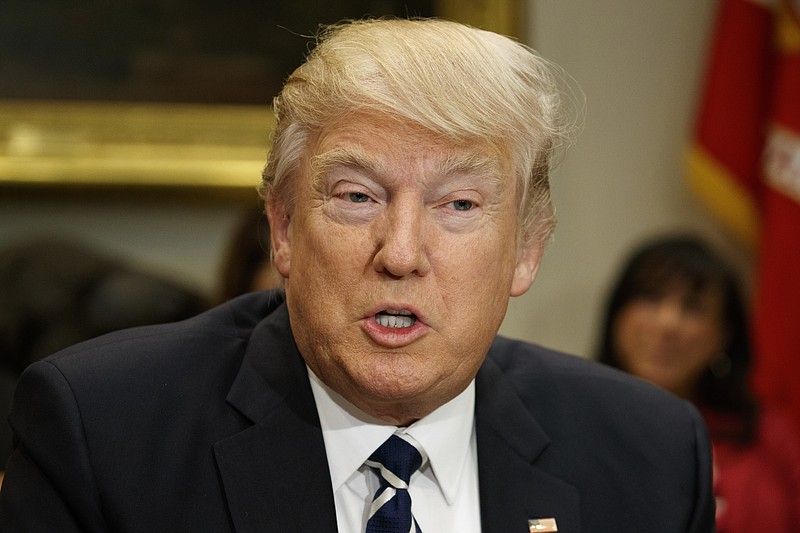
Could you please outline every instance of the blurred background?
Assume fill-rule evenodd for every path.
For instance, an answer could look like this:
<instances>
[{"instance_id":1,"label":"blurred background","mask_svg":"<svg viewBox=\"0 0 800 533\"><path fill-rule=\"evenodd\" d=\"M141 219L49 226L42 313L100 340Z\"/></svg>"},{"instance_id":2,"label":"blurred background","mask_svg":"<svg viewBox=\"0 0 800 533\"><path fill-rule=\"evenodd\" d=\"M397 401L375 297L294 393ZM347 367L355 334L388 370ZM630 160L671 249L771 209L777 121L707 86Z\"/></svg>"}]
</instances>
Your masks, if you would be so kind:
<instances>
[{"instance_id":1,"label":"blurred background","mask_svg":"<svg viewBox=\"0 0 800 533\"><path fill-rule=\"evenodd\" d=\"M750 267L748 254L733 241L692 194L686 183L686 162L718 2L682 0L668 2L613 0L603 2L534 0L528 18L532 45L567 71L586 95L585 127L554 174L553 187L559 222L552 242L531 292L513 301L502 332L583 355L590 355L597 338L603 298L623 255L638 242L654 234L676 230L694 230L725 246L744 270Z\"/></svg>"},{"instance_id":2,"label":"blurred background","mask_svg":"<svg viewBox=\"0 0 800 533\"><path fill-rule=\"evenodd\" d=\"M518 37L565 69L583 127L553 174L552 186L559 222L531 291L512 300L500 333L585 357L596 356L610 289L630 251L656 236L690 234L711 245L742 282L748 325L719 335L728 341L753 336L753 393L749 341L715 344L693 336L710 361L696 387L714 401L698 403L713 433L721 509L738 498L755 506L740 505L722 518L743 529L717 524L720 532L763 530L763 502L787 501L786 524L800 524L800 448L787 436L800 425L800 327L800 2L772 0L365 0L262 2L193 0L2 0L0 7L0 413L7 411L16 377L26 364L66 345L113 329L183 318L244 291L276 284L274 272L264 266L269 243L256 192L273 122L269 104L285 78L303 59L319 24L368 15L439 15ZM726 415L742 416L744 430L733 439L716 433L709 406ZM666 325L662 339L691 338L692 325L685 320ZM0 423L0 471L12 444L7 426ZM776 408L790 413L793 426L777 421ZM684 318L698 310L689 297ZM699 266L693 258L678 278ZM770 526L770 531L798 531L793 527ZM648 330L660 334L661 321ZM723 402L712 393L726 390ZM652 309L653 294L643 298Z\"/></svg>"},{"instance_id":3,"label":"blurred background","mask_svg":"<svg viewBox=\"0 0 800 533\"><path fill-rule=\"evenodd\" d=\"M231 234L244 213L258 204L254 190L267 144L270 118L266 107L282 79L300 60L316 24L368 13L424 14L452 8L402 2L354 2L348 13L313 2L326 12L303 19L308 13L296 2L189 3L178 0L68 2L4 0L0 20L0 117L7 116L0 140L0 248L41 236L73 236L101 251L176 280L210 296L214 293ZM710 0L610 0L602 1L530 0L526 2L486 2L490 15L511 5L522 14L511 30L567 71L585 94L584 129L554 174L553 187L559 218L555 239L546 254L537 280L529 294L513 300L501 333L587 356L595 339L603 295L624 252L648 235L676 229L697 231L722 246L745 273L752 268L750 251L731 238L686 187L684 158L689 145L717 3ZM99 139L70 154L69 143L82 143L89 132L52 139L60 126L50 124L72 111L105 128ZM189 118L144 132L128 126L133 120L151 124L190 105L204 106ZM148 152L124 151L122 169L107 154L126 142L153 149L155 163L147 165ZM184 146L164 132L174 128L194 141ZM153 104L156 108L131 106L131 100ZM103 104L75 111L68 105ZM235 114L241 129L224 121ZM96 42L114 43L115 49L97 47ZM279 57L266 56L271 46L280 51ZM44 32L26 25L44 22ZM207 155L227 148L232 155ZM462 10L482 2L462 2ZM48 107L56 99L61 107Z\"/></svg>"}]
</instances>

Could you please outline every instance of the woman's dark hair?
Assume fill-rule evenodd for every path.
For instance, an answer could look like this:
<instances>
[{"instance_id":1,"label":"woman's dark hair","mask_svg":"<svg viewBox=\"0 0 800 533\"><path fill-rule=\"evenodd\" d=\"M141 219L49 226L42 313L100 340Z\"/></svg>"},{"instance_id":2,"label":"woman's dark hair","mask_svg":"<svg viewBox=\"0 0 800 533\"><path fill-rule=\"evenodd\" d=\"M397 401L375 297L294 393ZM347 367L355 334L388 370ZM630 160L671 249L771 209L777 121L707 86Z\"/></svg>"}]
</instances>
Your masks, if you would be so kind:
<instances>
[{"instance_id":1,"label":"woman's dark hair","mask_svg":"<svg viewBox=\"0 0 800 533\"><path fill-rule=\"evenodd\" d=\"M634 300L661 296L676 287L687 288L693 295L708 290L719 290L722 297L723 309L722 319L727 341L723 351L730 363L719 371L709 366L699 380L694 399L699 406L727 415L734 415L742 421L734 435L717 435L744 441L750 440L754 434L757 413L756 404L748 383L751 360L751 348L747 316L737 277L724 260L701 239L688 235L674 235L649 241L637 249L630 255L610 293L606 308L597 358L600 362L619 368L620 362L614 346L613 332L616 319L621 310Z\"/></svg>"}]
</instances>

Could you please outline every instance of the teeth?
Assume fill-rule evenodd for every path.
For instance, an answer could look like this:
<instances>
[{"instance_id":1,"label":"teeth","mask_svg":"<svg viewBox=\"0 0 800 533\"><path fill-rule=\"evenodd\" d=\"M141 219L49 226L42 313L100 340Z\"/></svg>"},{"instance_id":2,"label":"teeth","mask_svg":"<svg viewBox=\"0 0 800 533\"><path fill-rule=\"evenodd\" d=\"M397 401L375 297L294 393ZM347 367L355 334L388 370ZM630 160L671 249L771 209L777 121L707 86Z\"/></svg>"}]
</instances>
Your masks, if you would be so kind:
<instances>
[{"instance_id":1,"label":"teeth","mask_svg":"<svg viewBox=\"0 0 800 533\"><path fill-rule=\"evenodd\" d=\"M415 323L416 319L411 312L404 310L400 311L390 310L385 311L376 315L376 320L381 326L389 328L405 328L410 327Z\"/></svg>"}]
</instances>

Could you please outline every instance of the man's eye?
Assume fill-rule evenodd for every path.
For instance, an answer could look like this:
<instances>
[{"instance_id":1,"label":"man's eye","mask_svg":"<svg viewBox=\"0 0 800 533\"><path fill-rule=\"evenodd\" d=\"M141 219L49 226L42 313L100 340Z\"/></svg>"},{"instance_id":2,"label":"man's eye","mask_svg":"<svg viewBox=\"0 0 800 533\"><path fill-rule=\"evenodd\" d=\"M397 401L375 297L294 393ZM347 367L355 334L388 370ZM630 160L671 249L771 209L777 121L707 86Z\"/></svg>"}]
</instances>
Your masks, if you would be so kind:
<instances>
[{"instance_id":1,"label":"man's eye","mask_svg":"<svg viewBox=\"0 0 800 533\"><path fill-rule=\"evenodd\" d=\"M474 204L472 201L466 200L460 199L462 200L456 200L452 202L453 208L458 211L468 211L473 208Z\"/></svg>"},{"instance_id":2,"label":"man's eye","mask_svg":"<svg viewBox=\"0 0 800 533\"><path fill-rule=\"evenodd\" d=\"M348 197L351 202L358 203L364 203L369 201L370 197L366 194L359 192L348 192Z\"/></svg>"}]
</instances>

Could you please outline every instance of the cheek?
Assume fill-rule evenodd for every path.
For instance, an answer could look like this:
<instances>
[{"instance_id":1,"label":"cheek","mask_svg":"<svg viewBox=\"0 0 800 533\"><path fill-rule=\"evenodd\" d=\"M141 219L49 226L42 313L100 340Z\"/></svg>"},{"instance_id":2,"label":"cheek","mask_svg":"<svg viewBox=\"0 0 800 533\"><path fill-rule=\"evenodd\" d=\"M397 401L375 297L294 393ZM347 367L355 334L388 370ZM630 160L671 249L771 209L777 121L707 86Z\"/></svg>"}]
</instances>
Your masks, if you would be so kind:
<instances>
[{"instance_id":1,"label":"cheek","mask_svg":"<svg viewBox=\"0 0 800 533\"><path fill-rule=\"evenodd\" d=\"M702 321L687 328L687 342L696 354L698 359L709 362L718 356L724 349L724 337L721 327L712 321Z\"/></svg>"},{"instance_id":2,"label":"cheek","mask_svg":"<svg viewBox=\"0 0 800 533\"><path fill-rule=\"evenodd\" d=\"M302 269L313 268L327 269L334 266L333 262L345 262L352 259L368 247L366 232L363 228L355 228L331 223L328 219L318 213L313 213L298 224L295 233L297 237L295 253L300 253L303 259Z\"/></svg>"},{"instance_id":3,"label":"cheek","mask_svg":"<svg viewBox=\"0 0 800 533\"><path fill-rule=\"evenodd\" d=\"M641 310L629 307L619 312L612 325L611 334L613 347L619 359L619 364L629 371L636 360L635 354L641 350L641 340L643 333L643 326L646 322L646 318L642 316Z\"/></svg>"},{"instance_id":4,"label":"cheek","mask_svg":"<svg viewBox=\"0 0 800 533\"><path fill-rule=\"evenodd\" d=\"M511 229L505 232L496 227L491 231L477 232L471 235L457 236L445 233L439 238L431 249L431 253L435 254L442 258L464 274L481 280L483 285L504 285L512 279L517 262L516 242ZM441 249L443 253L437 253Z\"/></svg>"},{"instance_id":5,"label":"cheek","mask_svg":"<svg viewBox=\"0 0 800 533\"><path fill-rule=\"evenodd\" d=\"M446 288L447 292L477 303L495 297L503 302L507 300L514 267L513 259L505 255L503 251L495 247L476 246L473 242L457 242L449 246L442 246L433 252L433 270L438 283Z\"/></svg>"},{"instance_id":6,"label":"cheek","mask_svg":"<svg viewBox=\"0 0 800 533\"><path fill-rule=\"evenodd\" d=\"M455 247L442 249L434 271L438 292L455 319L452 324L466 337L481 336L494 336L506 314L515 265L513 254L495 246L480 246L461 244Z\"/></svg>"}]
</instances>

